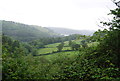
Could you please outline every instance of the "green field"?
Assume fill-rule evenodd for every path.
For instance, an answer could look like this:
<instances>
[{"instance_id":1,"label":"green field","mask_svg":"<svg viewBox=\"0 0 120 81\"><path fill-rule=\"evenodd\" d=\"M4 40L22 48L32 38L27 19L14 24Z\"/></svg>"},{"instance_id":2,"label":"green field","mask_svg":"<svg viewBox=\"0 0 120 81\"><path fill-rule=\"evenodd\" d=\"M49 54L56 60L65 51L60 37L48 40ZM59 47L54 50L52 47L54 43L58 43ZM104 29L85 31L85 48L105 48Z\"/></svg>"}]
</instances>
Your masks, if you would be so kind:
<instances>
[{"instance_id":1,"label":"green field","mask_svg":"<svg viewBox=\"0 0 120 81\"><path fill-rule=\"evenodd\" d=\"M58 57L64 58L65 57L69 58L74 59L74 57L80 53L79 51L69 51L65 52L60 52L48 55L42 56L38 56L33 58L44 58L50 61L51 60L58 59Z\"/></svg>"},{"instance_id":2,"label":"green field","mask_svg":"<svg viewBox=\"0 0 120 81\"><path fill-rule=\"evenodd\" d=\"M53 52L57 51L57 46L61 43L53 43L55 44L51 44L45 45L45 48L42 48L38 50L39 54L54 53ZM65 41L64 44L64 46L62 50L64 51L65 50L71 50L71 46L70 48L68 44L69 42L70 41ZM74 42L79 43L80 43L81 40L74 40Z\"/></svg>"},{"instance_id":3,"label":"green field","mask_svg":"<svg viewBox=\"0 0 120 81\"><path fill-rule=\"evenodd\" d=\"M50 44L44 46L46 47L50 47L50 48L58 46L60 43L53 43L55 44ZM81 39L79 40L73 40L71 41L76 43L77 44L81 44L79 43L83 40ZM69 41L65 41L64 44L65 48L67 46L69 46Z\"/></svg>"},{"instance_id":4,"label":"green field","mask_svg":"<svg viewBox=\"0 0 120 81\"><path fill-rule=\"evenodd\" d=\"M43 54L52 53L57 51L58 50L57 47L60 43L53 43L55 44L51 44L45 45L45 48L42 48L38 50L38 51L40 55ZM64 43L64 47L63 47L62 51L67 50L71 50L71 46L70 48L68 42L69 44L69 41L65 41ZM95 45L99 44L97 43L99 42L91 42L93 43L88 43L88 45L89 47ZM77 44L80 44L80 41L82 40L71 40Z\"/></svg>"},{"instance_id":5,"label":"green field","mask_svg":"<svg viewBox=\"0 0 120 81\"><path fill-rule=\"evenodd\" d=\"M38 50L39 54L43 54L50 53L57 51L57 48L56 47L52 48L54 47L50 48L51 47L47 48L42 48ZM63 50L70 50L70 47L64 47Z\"/></svg>"}]
</instances>

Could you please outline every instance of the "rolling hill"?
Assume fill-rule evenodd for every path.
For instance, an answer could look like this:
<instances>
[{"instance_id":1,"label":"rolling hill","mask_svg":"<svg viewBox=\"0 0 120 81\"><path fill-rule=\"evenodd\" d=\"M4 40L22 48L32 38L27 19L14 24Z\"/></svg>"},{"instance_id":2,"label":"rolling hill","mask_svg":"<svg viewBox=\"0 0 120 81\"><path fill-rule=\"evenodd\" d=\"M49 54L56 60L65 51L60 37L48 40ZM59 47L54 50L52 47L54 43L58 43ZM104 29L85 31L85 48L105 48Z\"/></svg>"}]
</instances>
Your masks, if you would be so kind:
<instances>
[{"instance_id":1,"label":"rolling hill","mask_svg":"<svg viewBox=\"0 0 120 81\"><path fill-rule=\"evenodd\" d=\"M3 34L11 37L17 40L23 41L27 42L25 41L29 41L41 38L50 37L57 37L61 35L55 33L51 30L50 29L39 26L33 25L29 25L15 22L11 21L4 21L3 19L2 24L2 30Z\"/></svg>"},{"instance_id":2,"label":"rolling hill","mask_svg":"<svg viewBox=\"0 0 120 81\"><path fill-rule=\"evenodd\" d=\"M65 35L77 34L86 35L90 35L90 36L96 31L92 30L77 30L65 28L51 27L46 27L46 28L50 29L56 33L60 34Z\"/></svg>"}]
</instances>

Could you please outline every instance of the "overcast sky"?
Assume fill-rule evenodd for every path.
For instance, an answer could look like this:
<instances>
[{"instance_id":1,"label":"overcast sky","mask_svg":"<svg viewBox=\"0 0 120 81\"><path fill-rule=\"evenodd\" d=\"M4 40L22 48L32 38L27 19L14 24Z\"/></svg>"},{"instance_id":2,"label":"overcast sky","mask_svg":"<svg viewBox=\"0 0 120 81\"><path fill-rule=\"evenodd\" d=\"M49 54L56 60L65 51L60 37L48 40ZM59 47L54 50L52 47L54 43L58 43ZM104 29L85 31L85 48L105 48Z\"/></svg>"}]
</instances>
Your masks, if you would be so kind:
<instances>
[{"instance_id":1,"label":"overcast sky","mask_svg":"<svg viewBox=\"0 0 120 81\"><path fill-rule=\"evenodd\" d=\"M38 25L44 27L62 27L74 29L87 29L96 30L100 28L96 25L100 18L101 21L102 20L109 17L105 16L109 13L109 9L114 9L115 7L115 5L110 1L112 0L0 0L0 20L14 21L27 24L34 25Z\"/></svg>"}]
</instances>

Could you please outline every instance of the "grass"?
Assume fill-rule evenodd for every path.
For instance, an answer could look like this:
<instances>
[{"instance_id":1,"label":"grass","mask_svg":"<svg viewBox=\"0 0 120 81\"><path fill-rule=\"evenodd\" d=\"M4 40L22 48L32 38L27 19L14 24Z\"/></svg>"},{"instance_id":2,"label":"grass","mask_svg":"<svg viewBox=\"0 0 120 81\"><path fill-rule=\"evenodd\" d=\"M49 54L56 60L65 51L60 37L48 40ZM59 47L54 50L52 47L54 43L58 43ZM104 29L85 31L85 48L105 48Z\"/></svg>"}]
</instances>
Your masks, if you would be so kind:
<instances>
[{"instance_id":1,"label":"grass","mask_svg":"<svg viewBox=\"0 0 120 81\"><path fill-rule=\"evenodd\" d=\"M57 51L57 48L41 48L43 49L39 49L38 53L39 51L39 55L40 54L52 53L53 51Z\"/></svg>"},{"instance_id":2,"label":"grass","mask_svg":"<svg viewBox=\"0 0 120 81\"><path fill-rule=\"evenodd\" d=\"M98 45L100 43L98 42L91 42L93 43L88 43L88 45L89 47Z\"/></svg>"},{"instance_id":3,"label":"grass","mask_svg":"<svg viewBox=\"0 0 120 81\"><path fill-rule=\"evenodd\" d=\"M51 47L53 48L43 48L38 50L39 54L53 53L51 52L56 51L58 50L58 49L54 47L55 48ZM70 50L72 48L68 47L65 47L61 50Z\"/></svg>"},{"instance_id":4,"label":"grass","mask_svg":"<svg viewBox=\"0 0 120 81\"><path fill-rule=\"evenodd\" d=\"M43 58L47 60L52 61L56 59L58 59L58 57L62 59L63 58L68 58L75 59L73 58L81 52L78 51L69 51L65 52L61 52L55 53L51 55L39 56L33 57L36 58L42 58L43 60Z\"/></svg>"},{"instance_id":5,"label":"grass","mask_svg":"<svg viewBox=\"0 0 120 81\"><path fill-rule=\"evenodd\" d=\"M49 48L47 47L52 48L53 48L59 45L61 43L56 43L52 44L45 45L45 47ZM77 44L80 44L81 39L79 40L71 40ZM65 41L64 44L64 46L68 46L69 45L69 41Z\"/></svg>"},{"instance_id":6,"label":"grass","mask_svg":"<svg viewBox=\"0 0 120 81\"><path fill-rule=\"evenodd\" d=\"M60 44L61 43L53 43L55 44L50 44L44 46L47 48L54 48Z\"/></svg>"},{"instance_id":7,"label":"grass","mask_svg":"<svg viewBox=\"0 0 120 81\"><path fill-rule=\"evenodd\" d=\"M52 48L56 47L61 43L56 43L52 44L45 45L45 47L49 48L47 47ZM69 42L70 41L65 41L64 44L64 46L68 46Z\"/></svg>"},{"instance_id":8,"label":"grass","mask_svg":"<svg viewBox=\"0 0 120 81\"><path fill-rule=\"evenodd\" d=\"M57 47L60 43L53 43L55 44L51 44L45 45L45 48L42 48L38 50L39 54L41 54L52 53L53 51L57 51L58 50ZM70 50L72 48L68 47L68 42L70 41L65 41L64 44L64 46L62 50Z\"/></svg>"},{"instance_id":9,"label":"grass","mask_svg":"<svg viewBox=\"0 0 120 81\"><path fill-rule=\"evenodd\" d=\"M71 48L69 47L63 47L62 51L63 50L71 50Z\"/></svg>"},{"instance_id":10,"label":"grass","mask_svg":"<svg viewBox=\"0 0 120 81\"><path fill-rule=\"evenodd\" d=\"M58 50L57 47L60 43L53 43L55 44L51 44L45 45L45 48L42 48L38 50L39 54L44 54L56 52ZM65 41L64 44L64 46L62 50L64 51L65 50L71 50L71 47L67 46L69 45L69 41ZM98 42L91 42L93 43L88 43L88 45L89 47L93 45L98 45ZM77 44L80 44L80 41L82 40L71 40Z\"/></svg>"}]
</instances>

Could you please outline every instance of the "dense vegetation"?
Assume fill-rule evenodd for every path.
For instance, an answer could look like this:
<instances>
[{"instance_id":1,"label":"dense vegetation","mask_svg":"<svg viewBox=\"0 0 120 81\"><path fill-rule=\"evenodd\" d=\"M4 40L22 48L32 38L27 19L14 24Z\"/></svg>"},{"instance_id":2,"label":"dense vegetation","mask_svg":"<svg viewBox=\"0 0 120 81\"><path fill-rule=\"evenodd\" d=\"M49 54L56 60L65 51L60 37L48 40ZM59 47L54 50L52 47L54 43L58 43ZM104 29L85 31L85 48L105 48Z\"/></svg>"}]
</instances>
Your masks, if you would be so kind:
<instances>
[{"instance_id":1,"label":"dense vegetation","mask_svg":"<svg viewBox=\"0 0 120 81\"><path fill-rule=\"evenodd\" d=\"M101 80L110 81L119 81L120 79L120 49L120 40L119 42L120 36L120 8L116 8L115 10L111 10L110 14L114 15L112 20L108 22L100 22L104 25L109 26L109 29L99 30L95 32L93 36L88 36L76 35L74 41L72 38L68 40L64 40L58 41L59 37L55 42L55 39L51 40L54 42L48 42L48 41L44 39L45 40L40 39L24 43L16 40L14 40L7 36L3 35L3 43L2 48L3 54L2 53L3 62L2 60L3 66L3 80L18 79L27 79L31 80L34 79L43 80L41 79L48 80L63 80L84 81L97 81ZM56 50L47 55L44 55L46 51L48 51L49 50L44 51L43 56L39 56L41 49L49 49L48 48L53 49L51 48L56 48ZM44 48L39 48L40 46L43 47L44 45ZM67 47L66 51L62 51L66 48ZM65 37L61 38L62 39ZM45 43L43 42L46 41Z\"/></svg>"}]
</instances>

